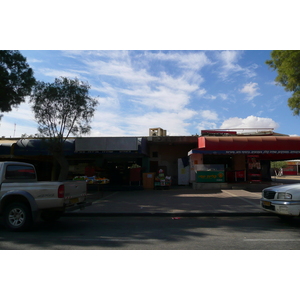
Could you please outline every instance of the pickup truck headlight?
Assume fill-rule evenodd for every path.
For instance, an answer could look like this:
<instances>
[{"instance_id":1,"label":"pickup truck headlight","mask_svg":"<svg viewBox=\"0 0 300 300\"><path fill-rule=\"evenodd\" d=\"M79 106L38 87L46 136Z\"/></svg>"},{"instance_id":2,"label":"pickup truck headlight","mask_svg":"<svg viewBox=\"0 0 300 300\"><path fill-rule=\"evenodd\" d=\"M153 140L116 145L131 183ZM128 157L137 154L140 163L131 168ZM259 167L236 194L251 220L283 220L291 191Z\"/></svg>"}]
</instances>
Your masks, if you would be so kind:
<instances>
[{"instance_id":1,"label":"pickup truck headlight","mask_svg":"<svg viewBox=\"0 0 300 300\"><path fill-rule=\"evenodd\" d=\"M287 193L283 192L279 192L277 198L278 199L292 199L292 194Z\"/></svg>"}]
</instances>

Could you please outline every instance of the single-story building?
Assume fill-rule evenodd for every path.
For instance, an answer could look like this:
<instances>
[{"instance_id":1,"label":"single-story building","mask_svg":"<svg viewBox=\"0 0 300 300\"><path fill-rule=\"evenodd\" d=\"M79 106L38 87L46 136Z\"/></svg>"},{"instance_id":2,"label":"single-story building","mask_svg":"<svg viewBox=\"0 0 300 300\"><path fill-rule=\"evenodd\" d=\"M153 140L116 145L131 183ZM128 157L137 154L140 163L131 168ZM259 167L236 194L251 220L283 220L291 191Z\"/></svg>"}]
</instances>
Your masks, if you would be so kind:
<instances>
[{"instance_id":1,"label":"single-story building","mask_svg":"<svg viewBox=\"0 0 300 300\"><path fill-rule=\"evenodd\" d=\"M189 151L189 155L191 164L191 181L202 182L222 182L245 181L254 182L271 181L270 164L271 161L294 159L300 157L300 137L268 135L253 136L235 135L229 136L202 136L198 138L198 147Z\"/></svg>"},{"instance_id":2,"label":"single-story building","mask_svg":"<svg viewBox=\"0 0 300 300\"><path fill-rule=\"evenodd\" d=\"M270 132L259 132L250 135L238 134L234 131L226 130L217 130L203 131L200 136L168 136L166 130L159 128L149 128L149 136L137 137L85 137L68 139L64 146L64 153L69 163L69 179L79 176L95 176L109 179L111 184L122 185L141 184L143 173L156 174L160 171L171 178L173 185L188 185L195 182L258 182L271 180L270 161L300 159L300 137L289 136ZM52 180L57 174L59 169L45 143L42 139L0 139L0 160L13 160L29 162L35 164L40 180Z\"/></svg>"}]
</instances>

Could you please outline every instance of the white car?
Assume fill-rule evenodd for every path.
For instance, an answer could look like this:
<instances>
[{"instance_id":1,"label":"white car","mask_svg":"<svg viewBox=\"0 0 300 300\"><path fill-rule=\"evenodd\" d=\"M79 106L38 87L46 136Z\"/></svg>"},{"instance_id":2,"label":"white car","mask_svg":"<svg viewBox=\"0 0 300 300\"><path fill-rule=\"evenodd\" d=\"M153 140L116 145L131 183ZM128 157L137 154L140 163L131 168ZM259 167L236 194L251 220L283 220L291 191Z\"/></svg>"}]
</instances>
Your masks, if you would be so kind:
<instances>
[{"instance_id":1,"label":"white car","mask_svg":"<svg viewBox=\"0 0 300 300\"><path fill-rule=\"evenodd\" d=\"M290 184L270 187L263 190L262 193L262 197L260 200L260 206L266 211L272 212L279 215L284 216L300 216L300 184L296 184Z\"/></svg>"}]
</instances>

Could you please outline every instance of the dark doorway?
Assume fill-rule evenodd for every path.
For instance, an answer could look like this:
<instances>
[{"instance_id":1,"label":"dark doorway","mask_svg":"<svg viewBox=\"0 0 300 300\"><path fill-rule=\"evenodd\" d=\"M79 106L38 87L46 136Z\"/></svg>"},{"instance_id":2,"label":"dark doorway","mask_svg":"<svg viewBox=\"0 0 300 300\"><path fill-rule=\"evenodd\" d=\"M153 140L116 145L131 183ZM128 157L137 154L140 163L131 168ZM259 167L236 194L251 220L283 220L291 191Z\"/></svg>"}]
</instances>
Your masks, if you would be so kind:
<instances>
[{"instance_id":1,"label":"dark doorway","mask_svg":"<svg viewBox=\"0 0 300 300\"><path fill-rule=\"evenodd\" d=\"M157 172L158 168L158 161L150 161L150 172Z\"/></svg>"}]
</instances>

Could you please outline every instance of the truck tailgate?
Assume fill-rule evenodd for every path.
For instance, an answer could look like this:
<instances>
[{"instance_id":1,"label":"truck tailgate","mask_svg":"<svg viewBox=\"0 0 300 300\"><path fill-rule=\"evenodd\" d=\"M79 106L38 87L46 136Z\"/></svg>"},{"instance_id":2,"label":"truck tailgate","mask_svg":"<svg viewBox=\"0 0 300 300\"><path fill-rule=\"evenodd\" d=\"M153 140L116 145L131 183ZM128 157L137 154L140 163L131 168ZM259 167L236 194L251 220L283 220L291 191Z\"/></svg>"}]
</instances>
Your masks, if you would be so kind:
<instances>
[{"instance_id":1,"label":"truck tailgate","mask_svg":"<svg viewBox=\"0 0 300 300\"><path fill-rule=\"evenodd\" d=\"M63 183L64 185L64 198L67 199L71 199L78 198L78 202L81 202L85 200L86 196L86 182L84 181L68 181Z\"/></svg>"}]
</instances>

